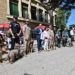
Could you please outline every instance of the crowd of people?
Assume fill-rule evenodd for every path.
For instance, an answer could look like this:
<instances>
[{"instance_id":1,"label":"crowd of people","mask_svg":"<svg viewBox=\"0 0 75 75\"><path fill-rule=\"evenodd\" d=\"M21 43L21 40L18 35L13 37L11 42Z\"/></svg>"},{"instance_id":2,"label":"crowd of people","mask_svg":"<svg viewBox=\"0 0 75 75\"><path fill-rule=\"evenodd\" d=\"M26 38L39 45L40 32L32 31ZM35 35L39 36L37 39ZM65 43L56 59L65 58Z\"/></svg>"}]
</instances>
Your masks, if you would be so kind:
<instances>
[{"instance_id":1,"label":"crowd of people","mask_svg":"<svg viewBox=\"0 0 75 75\"><path fill-rule=\"evenodd\" d=\"M69 30L66 28L62 29L64 30L58 29L56 33L57 46L58 47L60 48L62 44L63 47L67 46L71 46L69 47L73 46L73 42L75 37L75 29L74 28L70 28Z\"/></svg>"},{"instance_id":2,"label":"crowd of people","mask_svg":"<svg viewBox=\"0 0 75 75\"><path fill-rule=\"evenodd\" d=\"M13 21L10 23L10 27L9 28L6 32L7 33L5 33L1 31L0 32L0 62L1 62L3 61L2 56L5 52L6 53L8 54L8 58L9 62L13 62L14 60L19 58L23 56L25 54L29 54L27 53L35 51L33 49L33 44L35 39L37 42L37 46L38 52L43 51L41 50L46 50L55 49L56 47L60 48L61 46L65 47L66 46L71 46L69 47L73 46L73 44L75 33L75 28L71 28L69 31L67 28L64 28L63 30L59 28L56 30L53 29L52 25L47 26L40 24L36 27L33 29L32 30L29 26L29 20L25 20L25 23L21 29L19 22L18 24L18 20L17 17L13 17ZM24 47L24 49L23 52L20 48L23 43Z\"/></svg>"}]
</instances>

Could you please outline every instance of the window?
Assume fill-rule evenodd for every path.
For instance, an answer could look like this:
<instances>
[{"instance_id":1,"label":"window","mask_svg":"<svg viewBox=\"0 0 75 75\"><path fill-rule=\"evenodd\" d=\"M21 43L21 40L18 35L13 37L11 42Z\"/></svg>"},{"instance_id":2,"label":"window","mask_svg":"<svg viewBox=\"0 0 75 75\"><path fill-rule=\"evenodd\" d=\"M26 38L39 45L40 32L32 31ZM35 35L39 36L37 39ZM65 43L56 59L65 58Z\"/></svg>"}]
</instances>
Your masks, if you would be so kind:
<instances>
[{"instance_id":1,"label":"window","mask_svg":"<svg viewBox=\"0 0 75 75\"><path fill-rule=\"evenodd\" d=\"M42 14L43 10L39 9L39 21L43 21L43 15Z\"/></svg>"},{"instance_id":2,"label":"window","mask_svg":"<svg viewBox=\"0 0 75 75\"><path fill-rule=\"evenodd\" d=\"M16 0L10 0L10 15L18 16L18 1Z\"/></svg>"},{"instance_id":3,"label":"window","mask_svg":"<svg viewBox=\"0 0 75 75\"><path fill-rule=\"evenodd\" d=\"M36 20L36 8L32 6L31 7L31 16L33 20Z\"/></svg>"},{"instance_id":4,"label":"window","mask_svg":"<svg viewBox=\"0 0 75 75\"><path fill-rule=\"evenodd\" d=\"M28 5L24 3L22 3L22 17L28 19Z\"/></svg>"},{"instance_id":5,"label":"window","mask_svg":"<svg viewBox=\"0 0 75 75\"><path fill-rule=\"evenodd\" d=\"M48 22L48 12L45 12L45 22Z\"/></svg>"}]
</instances>

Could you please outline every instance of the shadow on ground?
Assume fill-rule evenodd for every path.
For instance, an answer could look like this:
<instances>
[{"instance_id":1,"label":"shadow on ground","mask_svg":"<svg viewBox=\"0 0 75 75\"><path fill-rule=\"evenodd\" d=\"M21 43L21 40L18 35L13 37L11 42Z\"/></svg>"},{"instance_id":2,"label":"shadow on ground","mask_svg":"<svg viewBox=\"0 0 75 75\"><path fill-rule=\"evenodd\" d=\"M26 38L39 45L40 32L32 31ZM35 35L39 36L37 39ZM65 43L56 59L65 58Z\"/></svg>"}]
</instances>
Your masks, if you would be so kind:
<instances>
[{"instance_id":1,"label":"shadow on ground","mask_svg":"<svg viewBox=\"0 0 75 75\"><path fill-rule=\"evenodd\" d=\"M24 73L24 75L31 75L33 74Z\"/></svg>"}]
</instances>

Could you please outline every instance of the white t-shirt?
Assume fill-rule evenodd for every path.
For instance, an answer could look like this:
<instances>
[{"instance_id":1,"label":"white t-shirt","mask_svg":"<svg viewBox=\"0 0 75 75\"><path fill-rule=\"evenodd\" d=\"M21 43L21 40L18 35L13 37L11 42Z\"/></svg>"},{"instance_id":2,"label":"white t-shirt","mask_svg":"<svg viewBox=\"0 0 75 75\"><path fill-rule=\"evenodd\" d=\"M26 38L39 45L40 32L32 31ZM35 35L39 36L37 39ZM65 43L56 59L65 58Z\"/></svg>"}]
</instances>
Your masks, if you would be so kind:
<instances>
[{"instance_id":1,"label":"white t-shirt","mask_svg":"<svg viewBox=\"0 0 75 75\"><path fill-rule=\"evenodd\" d=\"M3 35L4 34L3 31L0 30L0 34Z\"/></svg>"},{"instance_id":2,"label":"white t-shirt","mask_svg":"<svg viewBox=\"0 0 75 75\"><path fill-rule=\"evenodd\" d=\"M44 31L43 33L42 31L41 38L43 41L45 38L49 38L49 34L48 31Z\"/></svg>"},{"instance_id":3,"label":"white t-shirt","mask_svg":"<svg viewBox=\"0 0 75 75\"><path fill-rule=\"evenodd\" d=\"M72 29L70 32L70 35L74 35L74 31Z\"/></svg>"}]
</instances>

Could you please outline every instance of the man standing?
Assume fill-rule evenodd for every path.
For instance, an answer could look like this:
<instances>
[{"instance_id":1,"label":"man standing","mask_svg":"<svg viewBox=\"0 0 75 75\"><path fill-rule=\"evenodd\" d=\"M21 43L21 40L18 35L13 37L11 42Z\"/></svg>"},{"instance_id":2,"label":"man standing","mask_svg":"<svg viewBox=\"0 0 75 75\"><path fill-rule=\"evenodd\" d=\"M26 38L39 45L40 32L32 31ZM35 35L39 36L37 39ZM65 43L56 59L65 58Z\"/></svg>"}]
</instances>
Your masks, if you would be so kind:
<instances>
[{"instance_id":1,"label":"man standing","mask_svg":"<svg viewBox=\"0 0 75 75\"><path fill-rule=\"evenodd\" d=\"M48 32L49 28L46 27L44 31L42 32L44 43L43 48L45 49L43 50L48 50L48 45L49 37L49 33Z\"/></svg>"},{"instance_id":2,"label":"man standing","mask_svg":"<svg viewBox=\"0 0 75 75\"><path fill-rule=\"evenodd\" d=\"M23 27L23 32L24 38L25 50L26 54L30 51L28 50L29 48L28 49L31 37L30 34L31 36L31 28L29 26L29 20L27 20L29 19L25 20L25 23Z\"/></svg>"},{"instance_id":3,"label":"man standing","mask_svg":"<svg viewBox=\"0 0 75 75\"><path fill-rule=\"evenodd\" d=\"M16 45L18 49L19 51L20 47L20 37L21 31L20 24L16 21L18 20L17 17L15 17L14 15L13 20L10 24L10 32L12 36L12 49L14 49L16 43Z\"/></svg>"},{"instance_id":4,"label":"man standing","mask_svg":"<svg viewBox=\"0 0 75 75\"><path fill-rule=\"evenodd\" d=\"M56 34L57 46L58 47L60 48L61 46L61 29L59 28L56 33Z\"/></svg>"},{"instance_id":5,"label":"man standing","mask_svg":"<svg viewBox=\"0 0 75 75\"><path fill-rule=\"evenodd\" d=\"M49 48L52 48L53 50L54 40L54 34L51 24L49 27L48 33L49 31Z\"/></svg>"},{"instance_id":6,"label":"man standing","mask_svg":"<svg viewBox=\"0 0 75 75\"><path fill-rule=\"evenodd\" d=\"M74 28L71 28L70 32L71 40L72 45L73 47L74 35Z\"/></svg>"},{"instance_id":7,"label":"man standing","mask_svg":"<svg viewBox=\"0 0 75 75\"><path fill-rule=\"evenodd\" d=\"M64 48L66 46L68 37L69 37L68 32L66 28L65 27L62 33L62 41Z\"/></svg>"},{"instance_id":8,"label":"man standing","mask_svg":"<svg viewBox=\"0 0 75 75\"><path fill-rule=\"evenodd\" d=\"M42 28L41 29L42 25L43 24L38 24L40 25L36 27L35 32L36 30L36 35L37 45L38 51L41 51L41 46L42 48L41 41L43 40L41 40Z\"/></svg>"},{"instance_id":9,"label":"man standing","mask_svg":"<svg viewBox=\"0 0 75 75\"><path fill-rule=\"evenodd\" d=\"M2 48L4 45L4 40L1 33L0 34L0 63L2 63Z\"/></svg>"}]
</instances>

